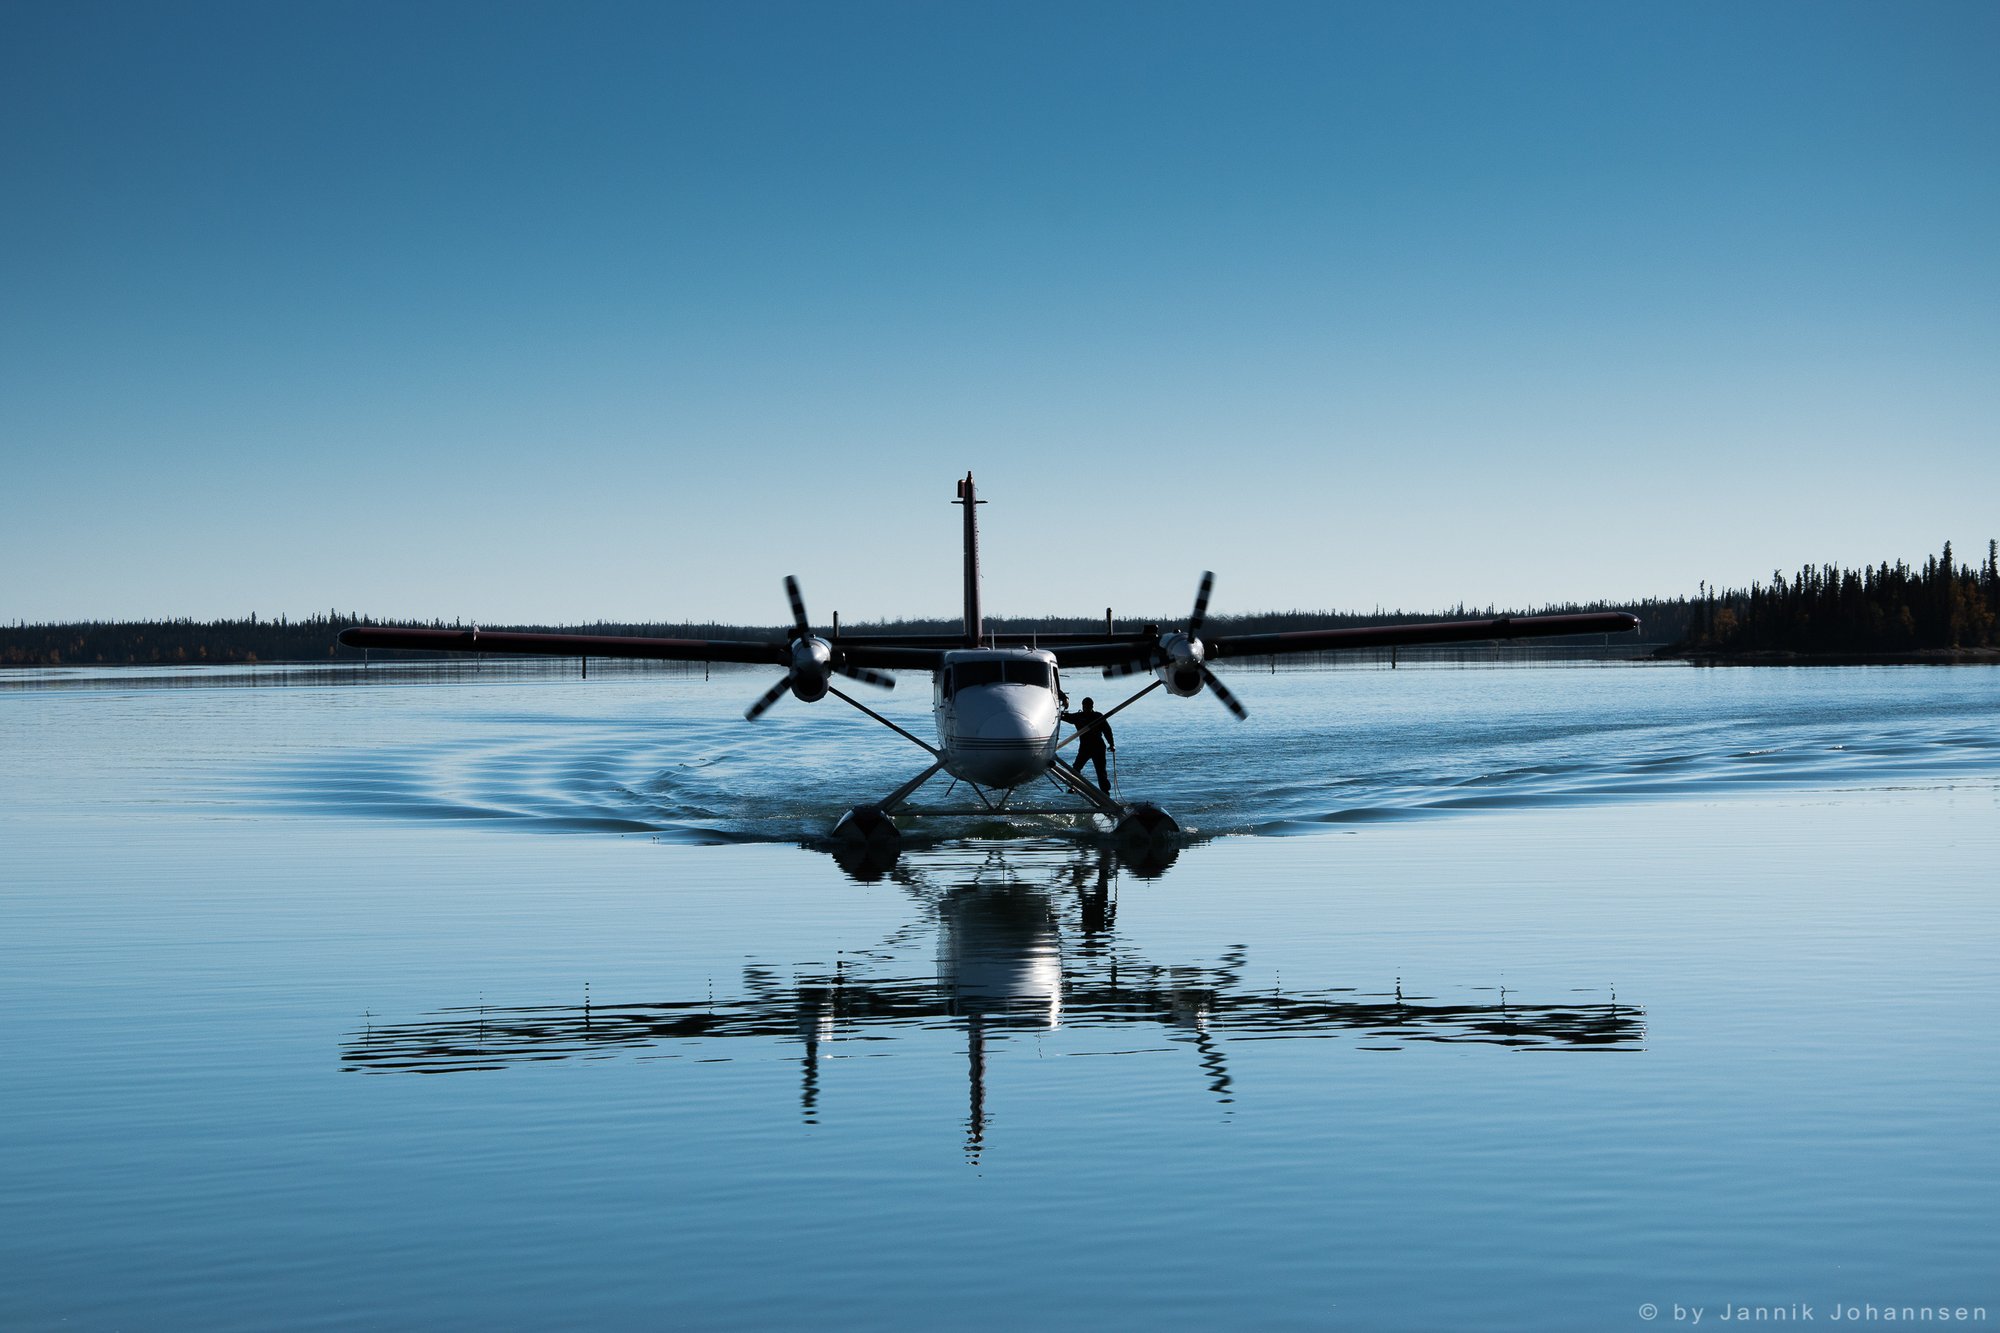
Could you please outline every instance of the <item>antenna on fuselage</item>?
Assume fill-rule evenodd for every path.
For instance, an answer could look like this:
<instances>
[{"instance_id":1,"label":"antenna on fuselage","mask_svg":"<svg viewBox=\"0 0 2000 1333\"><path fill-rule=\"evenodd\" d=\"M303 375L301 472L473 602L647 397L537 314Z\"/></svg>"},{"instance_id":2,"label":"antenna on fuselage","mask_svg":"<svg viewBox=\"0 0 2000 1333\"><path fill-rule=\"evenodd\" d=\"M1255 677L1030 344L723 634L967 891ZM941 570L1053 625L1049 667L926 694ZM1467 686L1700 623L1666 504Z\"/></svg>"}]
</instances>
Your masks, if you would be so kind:
<instances>
[{"instance_id":1,"label":"antenna on fuselage","mask_svg":"<svg viewBox=\"0 0 2000 1333\"><path fill-rule=\"evenodd\" d=\"M957 483L957 499L953 502L964 506L964 558L963 629L965 647L982 648L984 638L980 599L980 582L976 506L986 502L977 500L973 475L969 470L967 475Z\"/></svg>"}]
</instances>

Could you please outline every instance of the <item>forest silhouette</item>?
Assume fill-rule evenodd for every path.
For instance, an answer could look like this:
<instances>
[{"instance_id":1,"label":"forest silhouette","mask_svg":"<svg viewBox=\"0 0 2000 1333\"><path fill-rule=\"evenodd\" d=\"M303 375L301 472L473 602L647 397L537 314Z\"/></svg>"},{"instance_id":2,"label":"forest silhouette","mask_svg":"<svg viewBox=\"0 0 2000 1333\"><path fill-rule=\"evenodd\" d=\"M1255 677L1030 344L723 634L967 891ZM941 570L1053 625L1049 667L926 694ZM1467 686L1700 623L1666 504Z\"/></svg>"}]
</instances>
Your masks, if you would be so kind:
<instances>
[{"instance_id":1,"label":"forest silhouette","mask_svg":"<svg viewBox=\"0 0 2000 1333\"><path fill-rule=\"evenodd\" d=\"M1457 607L1430 613L1293 611L1210 617L1217 633L1234 634L1414 623L1481 616L1623 611L1639 616L1644 627L1634 643L1695 659L1937 656L2000 647L2000 542L1988 541L1985 563L1975 568L1957 561L1950 543L1917 568L1900 561L1850 569L1832 564L1803 567L1789 577L1781 570L1747 588L1699 588L1693 597L1563 603L1531 608ZM364 651L337 644L339 631L357 625L421 628L466 628L463 622L388 620L332 610L304 618L246 616L241 619L47 623L0 626L0 666L318 663L362 660ZM577 626L483 625L479 628L715 639L783 638L785 627L680 622L596 623ZM1044 634L1093 632L1105 623L1093 617L988 617L989 636L1012 640ZM851 633L949 634L960 628L956 617L847 624ZM1140 618L1120 618L1120 632L1141 628ZM1169 627L1179 620L1170 613L1154 622Z\"/></svg>"}]
</instances>

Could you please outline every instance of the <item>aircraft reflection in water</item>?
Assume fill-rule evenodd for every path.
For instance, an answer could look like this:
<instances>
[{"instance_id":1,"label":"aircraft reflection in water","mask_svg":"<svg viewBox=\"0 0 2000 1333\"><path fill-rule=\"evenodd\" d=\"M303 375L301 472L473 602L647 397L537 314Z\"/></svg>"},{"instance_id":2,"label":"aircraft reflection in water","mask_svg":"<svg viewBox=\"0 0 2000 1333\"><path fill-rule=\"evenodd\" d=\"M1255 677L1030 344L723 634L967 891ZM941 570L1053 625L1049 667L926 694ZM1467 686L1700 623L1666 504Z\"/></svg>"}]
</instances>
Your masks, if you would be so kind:
<instances>
[{"instance_id":1,"label":"aircraft reflection in water","mask_svg":"<svg viewBox=\"0 0 2000 1333\"><path fill-rule=\"evenodd\" d=\"M1235 1039L1321 1038L1348 1032L1369 1049L1394 1049L1405 1043L1480 1043L1539 1049L1638 1049L1644 1037L1644 1011L1616 1000L1570 1005L1525 1004L1502 991L1498 1002L1436 1002L1401 992L1363 994L1345 986L1287 992L1245 983L1243 950L1226 952L1216 967L1156 965L1119 946L1115 936L1118 884L1125 874L1160 875L1165 865L1127 866L1109 848L1037 845L1005 850L943 848L917 866L909 859L877 871L921 902L936 926L935 968L910 975L919 923L819 974L796 972L788 981L766 967L746 966L739 995L636 1003L454 1008L417 1022L383 1025L370 1021L342 1042L343 1069L370 1073L493 1070L517 1063L606 1055L616 1050L745 1038L799 1043L802 1067L801 1110L806 1123L817 1123L821 1057L839 1039L961 1027L966 1033L969 1083L968 1150L976 1155L985 1139L989 1043L1010 1033L1145 1025L1189 1046L1207 1089L1223 1104L1234 1098L1226 1044Z\"/></svg>"}]
</instances>

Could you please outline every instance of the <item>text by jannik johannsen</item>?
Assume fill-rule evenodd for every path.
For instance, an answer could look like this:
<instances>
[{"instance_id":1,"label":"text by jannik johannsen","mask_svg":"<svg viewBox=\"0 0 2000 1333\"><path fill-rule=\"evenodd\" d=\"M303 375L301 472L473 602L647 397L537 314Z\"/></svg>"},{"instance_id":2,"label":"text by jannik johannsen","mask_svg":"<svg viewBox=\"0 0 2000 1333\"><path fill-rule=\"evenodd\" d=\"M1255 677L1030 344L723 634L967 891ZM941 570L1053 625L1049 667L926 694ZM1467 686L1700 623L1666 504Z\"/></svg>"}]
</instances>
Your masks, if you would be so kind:
<instances>
[{"instance_id":1,"label":"text by jannik johannsen","mask_svg":"<svg viewBox=\"0 0 2000 1333\"><path fill-rule=\"evenodd\" d=\"M1705 1324L1836 1322L1913 1324L1922 1323L1987 1323L1989 1314L1985 1306L1923 1305L1838 1301L1822 1305L1800 1302L1778 1305L1741 1305L1727 1302L1712 1306L1688 1306L1677 1303L1668 1308L1672 1322L1688 1326Z\"/></svg>"}]
</instances>

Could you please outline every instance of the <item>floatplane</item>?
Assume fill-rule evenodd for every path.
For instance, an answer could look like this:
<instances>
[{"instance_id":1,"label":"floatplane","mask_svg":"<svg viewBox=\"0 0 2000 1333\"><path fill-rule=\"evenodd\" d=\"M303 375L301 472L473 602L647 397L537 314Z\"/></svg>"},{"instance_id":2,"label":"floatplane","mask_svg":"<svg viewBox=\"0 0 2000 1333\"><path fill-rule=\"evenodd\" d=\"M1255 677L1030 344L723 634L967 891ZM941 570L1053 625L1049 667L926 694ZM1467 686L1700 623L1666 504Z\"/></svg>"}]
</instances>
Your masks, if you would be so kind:
<instances>
[{"instance_id":1,"label":"floatplane","mask_svg":"<svg viewBox=\"0 0 2000 1333\"><path fill-rule=\"evenodd\" d=\"M901 836L894 820L922 815L1097 813L1110 821L1120 840L1160 845L1180 831L1171 816L1154 802L1125 802L1091 782L1063 754L1084 732L1062 733L1069 706L1061 673L1096 668L1108 679L1150 674L1151 681L1097 718L1108 719L1157 689L1183 699L1207 692L1240 721L1248 711L1210 666L1227 659L1635 631L1638 618L1624 613L1563 614L1250 634L1208 634L1206 625L1214 574L1201 574L1191 613L1179 629L1149 623L1122 631L1108 611L1103 630L1052 634L988 634L982 613L976 487L970 472L958 482L955 503L963 507L963 621L960 635L842 634L837 617L826 635L813 629L796 576L783 580L793 621L781 639L708 639L364 627L342 631L339 642L351 647L488 654L702 661L777 666L785 673L745 710L753 722L788 694L805 704L836 697L926 751L930 764L877 802L848 809L831 832L837 844L892 849ZM936 743L927 742L835 685L835 677L893 689L893 670L930 672ZM975 807L918 809L907 802L939 773L967 786L979 802ZM1078 805L1054 809L1009 805L1019 790L1046 779Z\"/></svg>"}]
</instances>

